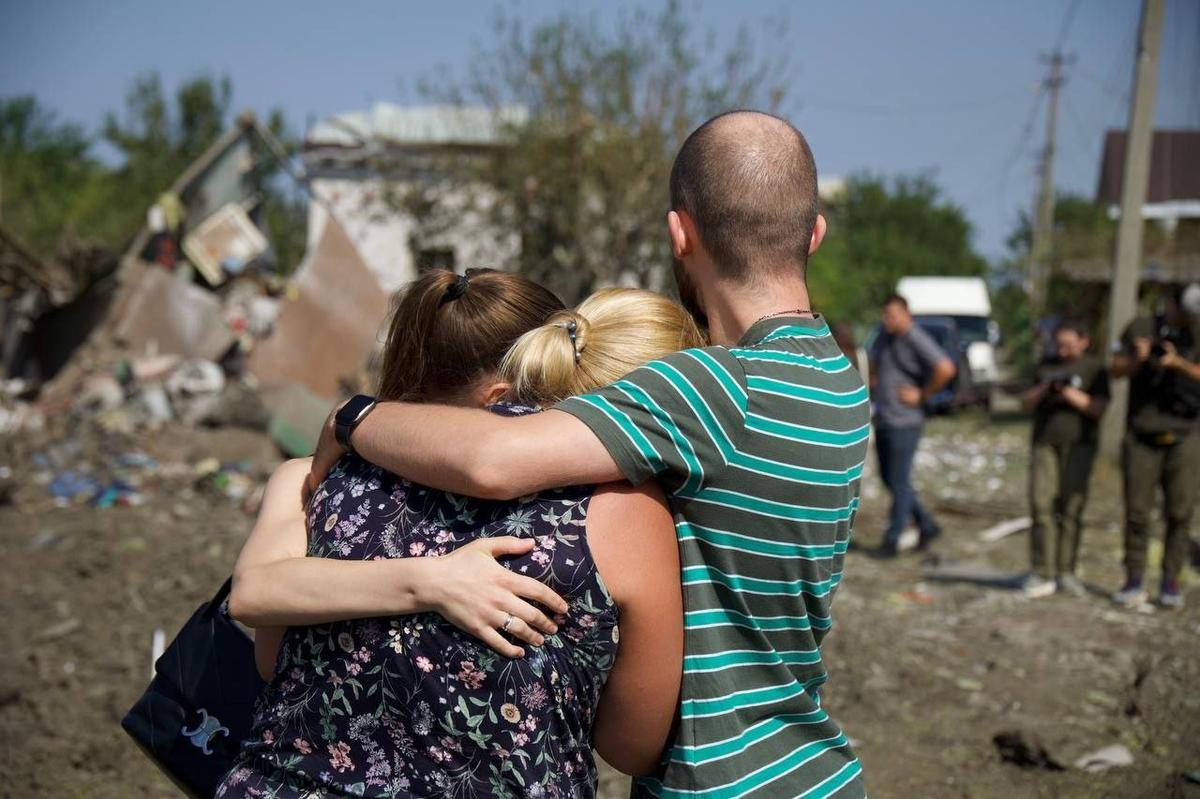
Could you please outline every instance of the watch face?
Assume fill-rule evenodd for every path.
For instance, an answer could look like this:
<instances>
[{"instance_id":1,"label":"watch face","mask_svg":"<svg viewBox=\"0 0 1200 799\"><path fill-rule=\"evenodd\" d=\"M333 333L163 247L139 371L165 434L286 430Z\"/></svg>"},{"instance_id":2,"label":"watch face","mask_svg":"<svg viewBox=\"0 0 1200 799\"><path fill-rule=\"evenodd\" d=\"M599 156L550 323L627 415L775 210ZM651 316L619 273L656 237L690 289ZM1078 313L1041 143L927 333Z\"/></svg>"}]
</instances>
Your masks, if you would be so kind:
<instances>
[{"instance_id":1,"label":"watch face","mask_svg":"<svg viewBox=\"0 0 1200 799\"><path fill-rule=\"evenodd\" d=\"M375 403L374 398L366 395L356 395L344 405L337 415L337 419L340 423L347 424L353 423L356 420L371 406Z\"/></svg>"},{"instance_id":2,"label":"watch face","mask_svg":"<svg viewBox=\"0 0 1200 799\"><path fill-rule=\"evenodd\" d=\"M337 440L347 451L352 451L349 438L353 430L375 404L375 398L367 395L356 395L347 402L335 415L334 433Z\"/></svg>"}]
</instances>

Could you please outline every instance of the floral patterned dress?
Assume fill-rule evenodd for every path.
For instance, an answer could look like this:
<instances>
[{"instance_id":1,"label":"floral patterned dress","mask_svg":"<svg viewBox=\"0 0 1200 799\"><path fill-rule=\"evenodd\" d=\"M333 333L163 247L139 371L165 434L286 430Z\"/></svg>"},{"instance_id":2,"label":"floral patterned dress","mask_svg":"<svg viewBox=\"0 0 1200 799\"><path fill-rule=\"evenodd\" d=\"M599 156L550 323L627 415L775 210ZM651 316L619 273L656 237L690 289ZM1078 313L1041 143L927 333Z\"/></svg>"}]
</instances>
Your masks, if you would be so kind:
<instances>
[{"instance_id":1,"label":"floral patterned dress","mask_svg":"<svg viewBox=\"0 0 1200 799\"><path fill-rule=\"evenodd\" d=\"M592 489L564 489L510 502L488 502L436 491L393 476L353 455L343 458L318 490L308 510L309 556L352 560L443 555L480 537L503 535L535 538L538 545L528 554L504 560L506 567L546 582L571 605L541 649L527 646L524 659L505 659L434 613L289 628L281 645L276 675L261 698L251 736L216 794L223 799L250 797L593 797L597 776L591 750L591 731L599 696L618 649L617 612L589 554L584 527ZM526 411L508 406L497 411L512 414Z\"/></svg>"}]
</instances>

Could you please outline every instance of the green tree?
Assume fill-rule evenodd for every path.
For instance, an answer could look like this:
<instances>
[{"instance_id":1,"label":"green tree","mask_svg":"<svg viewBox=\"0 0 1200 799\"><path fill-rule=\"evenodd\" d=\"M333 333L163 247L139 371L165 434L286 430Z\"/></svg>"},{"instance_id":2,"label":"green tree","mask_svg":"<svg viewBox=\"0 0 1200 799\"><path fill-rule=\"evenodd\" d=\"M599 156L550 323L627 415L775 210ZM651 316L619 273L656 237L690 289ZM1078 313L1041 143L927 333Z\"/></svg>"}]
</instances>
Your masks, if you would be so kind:
<instances>
[{"instance_id":1,"label":"green tree","mask_svg":"<svg viewBox=\"0 0 1200 799\"><path fill-rule=\"evenodd\" d=\"M865 323L875 318L881 301L894 290L899 278L909 275L981 276L987 272L987 263L971 245L971 226L962 209L942 197L941 190L929 175L903 176L890 179L862 173L846 180L844 190L824 202L824 211L830 228L824 244L809 263L809 281L814 304L832 319Z\"/></svg>"},{"instance_id":2,"label":"green tree","mask_svg":"<svg viewBox=\"0 0 1200 799\"><path fill-rule=\"evenodd\" d=\"M231 85L229 79L200 76L185 81L176 91L172 103L165 94L159 76L153 73L136 79L127 96L123 114L110 113L105 117L100 136L120 155L120 164L112 173L106 189L93 198L94 202L112 206L113 212L106 220L100 236L117 247L140 227L148 208L161 192L230 125Z\"/></svg>"},{"instance_id":3,"label":"green tree","mask_svg":"<svg viewBox=\"0 0 1200 799\"><path fill-rule=\"evenodd\" d=\"M232 87L229 79L198 76L183 82L169 98L156 73L137 78L127 95L123 112L107 114L98 136L116 151L119 163L109 169L91 155L92 140L79 125L59 122L32 97L0 98L0 222L38 255L49 257L62 236L69 231L98 242L114 251L122 249L143 224L147 209L195 159L231 126ZM302 257L305 245L306 203L288 191L273 152L257 152L255 180L261 187L264 222L282 269L290 270ZM278 109L268 116L267 127L292 155L297 147Z\"/></svg>"},{"instance_id":4,"label":"green tree","mask_svg":"<svg viewBox=\"0 0 1200 799\"><path fill-rule=\"evenodd\" d=\"M1109 218L1106 209L1087 198L1071 194L1061 194L1056 199L1050 253L1050 277L1047 296L1047 315L1077 318L1090 326L1094 343L1103 340L1109 290L1107 282L1081 282L1064 275L1064 263L1071 260L1088 262L1102 274L1112 255L1115 239L1115 221ZM1029 261L1032 242L1032 221L1027 211L1022 211L1007 239L1008 255L993 267L993 278L998 288L993 298L994 314L1001 328L1010 360L1020 373L1030 373L1037 355L1035 336L1037 321L1030 313L1027 288ZM1152 250L1161 245L1162 233L1156 226L1148 225L1146 231L1147 250Z\"/></svg>"},{"instance_id":5,"label":"green tree","mask_svg":"<svg viewBox=\"0 0 1200 799\"><path fill-rule=\"evenodd\" d=\"M621 17L615 25L603 24L596 15L569 11L529 29L516 17L499 16L490 45L476 52L465 79L426 93L440 100L488 106L504 120L509 143L500 157L467 160L467 169L447 169L448 180L461 182L464 174L488 187L498 202L488 202L492 219L521 237L518 268L572 301L600 286L618 283L663 287L670 259L664 227L670 164L683 138L710 114L736 107L777 108L784 97L782 27L757 40L744 28L727 48L717 47L713 34L696 31L677 2L670 2L657 12L638 10ZM426 225L438 226L438 186L424 186L406 201ZM516 124L501 112L514 104L529 112Z\"/></svg>"},{"instance_id":6,"label":"green tree","mask_svg":"<svg viewBox=\"0 0 1200 799\"><path fill-rule=\"evenodd\" d=\"M75 222L76 198L101 175L100 167L89 153L90 142L80 126L59 121L31 96L0 99L0 223L35 253L44 256L50 253L64 230Z\"/></svg>"}]
</instances>

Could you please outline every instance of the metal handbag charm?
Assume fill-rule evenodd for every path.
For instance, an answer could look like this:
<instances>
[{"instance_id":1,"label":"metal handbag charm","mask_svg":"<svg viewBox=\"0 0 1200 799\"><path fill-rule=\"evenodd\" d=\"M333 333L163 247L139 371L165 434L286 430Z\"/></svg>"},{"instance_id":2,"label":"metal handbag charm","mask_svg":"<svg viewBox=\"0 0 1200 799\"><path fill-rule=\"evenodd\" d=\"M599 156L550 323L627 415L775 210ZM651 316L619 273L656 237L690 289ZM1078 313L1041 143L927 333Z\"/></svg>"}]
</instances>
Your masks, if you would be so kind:
<instances>
[{"instance_id":1,"label":"metal handbag charm","mask_svg":"<svg viewBox=\"0 0 1200 799\"><path fill-rule=\"evenodd\" d=\"M221 725L219 719L214 716L209 716L205 708L201 708L197 711L201 714L201 719L194 729L190 730L184 726L181 730L181 734L189 739L193 745L202 750L205 755L213 754L209 747L210 742L216 735L221 734L229 735L229 729Z\"/></svg>"}]
</instances>

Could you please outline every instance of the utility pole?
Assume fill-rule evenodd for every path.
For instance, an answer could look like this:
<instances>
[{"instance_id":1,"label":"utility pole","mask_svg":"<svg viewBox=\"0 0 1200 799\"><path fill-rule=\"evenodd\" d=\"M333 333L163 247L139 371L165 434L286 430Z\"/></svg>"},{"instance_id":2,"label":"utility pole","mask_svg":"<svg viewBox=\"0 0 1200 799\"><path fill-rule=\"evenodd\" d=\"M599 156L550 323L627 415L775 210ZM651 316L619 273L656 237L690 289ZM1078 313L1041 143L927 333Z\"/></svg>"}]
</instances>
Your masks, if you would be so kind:
<instances>
[{"instance_id":1,"label":"utility pole","mask_svg":"<svg viewBox=\"0 0 1200 799\"><path fill-rule=\"evenodd\" d=\"M1106 358L1109 362L1124 330L1136 315L1138 285L1142 263L1143 221L1142 210L1148 189L1153 132L1153 120L1160 50L1164 19L1164 0L1143 0L1132 102L1125 146L1120 209L1114 256L1115 260L1110 301ZM1112 398L1103 423L1102 446L1106 453L1116 454L1126 423L1129 385L1126 379L1112 385Z\"/></svg>"},{"instance_id":2,"label":"utility pole","mask_svg":"<svg viewBox=\"0 0 1200 799\"><path fill-rule=\"evenodd\" d=\"M1030 302L1033 320L1036 324L1044 314L1050 275L1055 203L1054 168L1059 92L1064 82L1063 67L1074 61L1073 56L1066 56L1058 49L1049 55L1042 57L1043 62L1049 64L1049 73L1043 84L1048 93L1045 139L1039 165L1040 181L1030 254Z\"/></svg>"}]
</instances>

